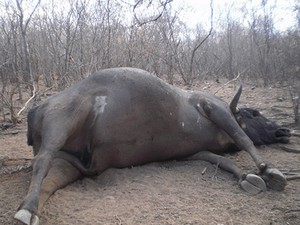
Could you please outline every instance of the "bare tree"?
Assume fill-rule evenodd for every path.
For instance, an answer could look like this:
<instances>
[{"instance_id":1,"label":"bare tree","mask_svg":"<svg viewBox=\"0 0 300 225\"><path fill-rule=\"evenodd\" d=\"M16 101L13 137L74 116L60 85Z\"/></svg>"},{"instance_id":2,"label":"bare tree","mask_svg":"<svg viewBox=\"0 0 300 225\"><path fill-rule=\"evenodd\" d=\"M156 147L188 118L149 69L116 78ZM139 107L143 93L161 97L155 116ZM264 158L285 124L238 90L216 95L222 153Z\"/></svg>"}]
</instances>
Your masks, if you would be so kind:
<instances>
[{"instance_id":1,"label":"bare tree","mask_svg":"<svg viewBox=\"0 0 300 225\"><path fill-rule=\"evenodd\" d=\"M282 75L281 79L283 83L287 83L291 100L293 107L294 116L294 120L296 124L300 124L300 113L299 115L300 107L300 32L296 30L297 31L291 31L282 39L280 56L285 60L281 63L281 67Z\"/></svg>"},{"instance_id":2,"label":"bare tree","mask_svg":"<svg viewBox=\"0 0 300 225\"><path fill-rule=\"evenodd\" d=\"M274 33L273 29L272 6L268 6L268 0L261 0L261 8L263 11L263 15L256 15L257 12L255 8L252 12L252 21L250 30L253 43L251 47L251 50L253 54L251 58L256 71L257 71L257 77L263 80L264 87L268 85L272 79L272 72L271 57L273 48L272 43Z\"/></svg>"},{"instance_id":3,"label":"bare tree","mask_svg":"<svg viewBox=\"0 0 300 225\"><path fill-rule=\"evenodd\" d=\"M22 41L23 63L23 77L25 82L30 83L31 83L37 80L33 77L32 73L31 68L30 56L27 39L27 31L30 20L31 20L34 13L39 5L41 1L42 0L38 0L27 19L25 18L24 11L22 4L23 4L23 0L16 0L17 8L18 10L19 24L21 32Z\"/></svg>"},{"instance_id":4,"label":"bare tree","mask_svg":"<svg viewBox=\"0 0 300 225\"><path fill-rule=\"evenodd\" d=\"M213 14L214 10L213 5L213 0L210 0L210 28L207 34L203 37L199 36L193 44L192 43L193 46L191 50L189 62L187 62L188 64L188 68L186 72L185 72L181 69L179 70L182 77L186 85L190 86L195 78L194 70L194 66L196 54L197 52L200 48L211 35L213 30Z\"/></svg>"}]
</instances>

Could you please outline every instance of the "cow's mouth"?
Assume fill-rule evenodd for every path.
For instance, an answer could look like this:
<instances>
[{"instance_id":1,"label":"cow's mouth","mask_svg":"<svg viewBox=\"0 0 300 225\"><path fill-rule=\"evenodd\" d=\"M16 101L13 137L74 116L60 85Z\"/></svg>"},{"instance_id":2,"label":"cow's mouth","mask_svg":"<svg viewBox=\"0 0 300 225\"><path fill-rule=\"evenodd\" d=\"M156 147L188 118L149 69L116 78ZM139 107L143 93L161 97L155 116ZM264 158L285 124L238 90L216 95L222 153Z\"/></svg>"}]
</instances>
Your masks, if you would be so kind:
<instances>
[{"instance_id":1,"label":"cow's mouth","mask_svg":"<svg viewBox=\"0 0 300 225\"><path fill-rule=\"evenodd\" d=\"M289 138L291 135L291 133L289 129L285 128L280 128L275 131L275 136L278 141L279 142L283 143L287 143L289 142Z\"/></svg>"}]
</instances>

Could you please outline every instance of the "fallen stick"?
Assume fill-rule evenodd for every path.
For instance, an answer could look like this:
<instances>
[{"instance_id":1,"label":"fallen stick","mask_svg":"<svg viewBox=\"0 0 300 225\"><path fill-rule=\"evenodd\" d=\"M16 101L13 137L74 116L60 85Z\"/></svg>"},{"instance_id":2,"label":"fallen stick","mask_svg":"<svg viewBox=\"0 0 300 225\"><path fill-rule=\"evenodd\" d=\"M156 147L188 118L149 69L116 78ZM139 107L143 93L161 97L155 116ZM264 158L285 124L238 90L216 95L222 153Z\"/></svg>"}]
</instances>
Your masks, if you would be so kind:
<instances>
[{"instance_id":1,"label":"fallen stick","mask_svg":"<svg viewBox=\"0 0 300 225\"><path fill-rule=\"evenodd\" d=\"M16 165L6 166L2 166L0 169L0 175L9 175L15 173L24 171L28 170L32 168L32 164L29 162L26 163L22 165Z\"/></svg>"},{"instance_id":2,"label":"fallen stick","mask_svg":"<svg viewBox=\"0 0 300 225\"><path fill-rule=\"evenodd\" d=\"M0 135L14 135L19 133L19 131L16 130L12 131L0 132Z\"/></svg>"},{"instance_id":3,"label":"fallen stick","mask_svg":"<svg viewBox=\"0 0 300 225\"><path fill-rule=\"evenodd\" d=\"M299 155L300 151L300 150L291 148L283 145L279 145L281 149L287 152L296 153L298 153Z\"/></svg>"},{"instance_id":4,"label":"fallen stick","mask_svg":"<svg viewBox=\"0 0 300 225\"><path fill-rule=\"evenodd\" d=\"M300 133L296 132L297 131L292 131L291 134L293 136L300 137Z\"/></svg>"},{"instance_id":5,"label":"fallen stick","mask_svg":"<svg viewBox=\"0 0 300 225\"><path fill-rule=\"evenodd\" d=\"M286 180L289 180L287 181L291 180L300 179L300 174L296 174L298 175L286 176Z\"/></svg>"},{"instance_id":6,"label":"fallen stick","mask_svg":"<svg viewBox=\"0 0 300 225\"><path fill-rule=\"evenodd\" d=\"M278 167L279 170L285 173L291 173L300 172L300 169L287 169L281 168L283 169L279 168Z\"/></svg>"},{"instance_id":7,"label":"fallen stick","mask_svg":"<svg viewBox=\"0 0 300 225\"><path fill-rule=\"evenodd\" d=\"M1 156L0 159L0 169L4 163L8 158L8 156Z\"/></svg>"},{"instance_id":8,"label":"fallen stick","mask_svg":"<svg viewBox=\"0 0 300 225\"><path fill-rule=\"evenodd\" d=\"M286 210L285 213L291 213L296 212L300 212L300 209L288 209L290 210Z\"/></svg>"},{"instance_id":9,"label":"fallen stick","mask_svg":"<svg viewBox=\"0 0 300 225\"><path fill-rule=\"evenodd\" d=\"M207 167L206 167L202 170L201 174L204 175L207 169Z\"/></svg>"}]
</instances>

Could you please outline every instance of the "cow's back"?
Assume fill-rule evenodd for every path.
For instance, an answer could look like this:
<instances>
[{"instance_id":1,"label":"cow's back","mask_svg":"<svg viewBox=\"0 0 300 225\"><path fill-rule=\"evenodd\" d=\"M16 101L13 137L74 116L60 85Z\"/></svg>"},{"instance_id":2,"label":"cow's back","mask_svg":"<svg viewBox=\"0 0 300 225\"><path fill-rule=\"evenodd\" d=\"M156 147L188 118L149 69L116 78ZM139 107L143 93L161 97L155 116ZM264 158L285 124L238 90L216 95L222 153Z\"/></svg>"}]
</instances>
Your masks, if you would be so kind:
<instances>
[{"instance_id":1,"label":"cow's back","mask_svg":"<svg viewBox=\"0 0 300 225\"><path fill-rule=\"evenodd\" d=\"M177 128L182 108L182 102L187 100L181 94L178 89L162 81L158 78L142 70L125 68L103 70L92 78L95 84L99 84L102 88L93 88L93 90L98 89L97 93L93 93L93 116L95 117L93 126L93 133L97 142L102 143L121 143L137 146L139 141L147 139L154 139L154 136L160 136L168 133L170 134L174 131L178 132Z\"/></svg>"}]
</instances>

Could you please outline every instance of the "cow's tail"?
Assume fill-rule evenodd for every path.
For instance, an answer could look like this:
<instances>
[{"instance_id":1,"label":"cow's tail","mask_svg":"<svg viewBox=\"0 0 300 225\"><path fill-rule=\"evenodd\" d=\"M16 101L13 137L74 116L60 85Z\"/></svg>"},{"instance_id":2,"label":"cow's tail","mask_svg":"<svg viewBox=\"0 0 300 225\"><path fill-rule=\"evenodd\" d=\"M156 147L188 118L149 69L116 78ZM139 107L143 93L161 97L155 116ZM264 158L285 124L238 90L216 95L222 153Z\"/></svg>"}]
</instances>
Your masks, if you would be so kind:
<instances>
[{"instance_id":1,"label":"cow's tail","mask_svg":"<svg viewBox=\"0 0 300 225\"><path fill-rule=\"evenodd\" d=\"M32 108L28 113L27 118L27 128L28 126L27 135L27 144L31 146L33 145L33 136L34 122L34 118L36 113L37 107Z\"/></svg>"}]
</instances>

